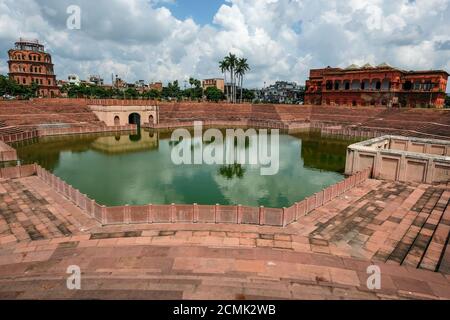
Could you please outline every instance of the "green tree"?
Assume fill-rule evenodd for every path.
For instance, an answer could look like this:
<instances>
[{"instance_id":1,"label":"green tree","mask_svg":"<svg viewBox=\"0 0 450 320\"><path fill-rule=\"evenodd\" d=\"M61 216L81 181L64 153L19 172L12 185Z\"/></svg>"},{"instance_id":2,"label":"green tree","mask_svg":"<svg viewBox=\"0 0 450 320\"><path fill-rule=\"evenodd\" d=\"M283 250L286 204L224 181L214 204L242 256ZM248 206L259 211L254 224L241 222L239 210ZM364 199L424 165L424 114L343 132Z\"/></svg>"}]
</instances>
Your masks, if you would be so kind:
<instances>
[{"instance_id":1,"label":"green tree","mask_svg":"<svg viewBox=\"0 0 450 320\"><path fill-rule=\"evenodd\" d=\"M219 67L221 71L224 76L224 86L225 94L228 101L229 96L228 95L227 77L227 72L230 70L229 65L225 58L224 60L220 61L219 63Z\"/></svg>"},{"instance_id":2,"label":"green tree","mask_svg":"<svg viewBox=\"0 0 450 320\"><path fill-rule=\"evenodd\" d=\"M240 101L242 104L243 96L243 85L244 77L247 71L250 70L249 63L248 65L247 59L243 58L239 58L241 59L238 59L236 67L236 73L238 77L240 84L239 82L240 88Z\"/></svg>"},{"instance_id":3,"label":"green tree","mask_svg":"<svg viewBox=\"0 0 450 320\"><path fill-rule=\"evenodd\" d=\"M37 96L39 85L34 82L30 85L23 85L19 84L14 80L6 76L0 75L0 96L7 94L13 96L17 96L24 99L29 99Z\"/></svg>"},{"instance_id":4,"label":"green tree","mask_svg":"<svg viewBox=\"0 0 450 320\"><path fill-rule=\"evenodd\" d=\"M124 95L126 98L127 99L135 99L139 97L139 94L135 88L127 88L124 93Z\"/></svg>"},{"instance_id":5,"label":"green tree","mask_svg":"<svg viewBox=\"0 0 450 320\"><path fill-rule=\"evenodd\" d=\"M163 87L162 96L163 98L168 99L180 99L182 95L181 89L180 89L178 80L176 80L172 82L169 82L167 87Z\"/></svg>"},{"instance_id":6,"label":"green tree","mask_svg":"<svg viewBox=\"0 0 450 320\"><path fill-rule=\"evenodd\" d=\"M205 95L208 101L218 102L223 100L224 99L224 95L222 91L214 87L208 87L205 91Z\"/></svg>"},{"instance_id":7,"label":"green tree","mask_svg":"<svg viewBox=\"0 0 450 320\"><path fill-rule=\"evenodd\" d=\"M247 59L243 58L239 58L235 55L231 53L222 60L223 61L219 61L219 67L221 71L224 75L225 87L225 92L227 96L232 103L237 103L237 85L241 86L240 87L240 100L242 103L243 97L243 85L244 77L246 73L250 68ZM231 92L228 92L227 83L227 72L229 72L231 84L230 89Z\"/></svg>"},{"instance_id":8,"label":"green tree","mask_svg":"<svg viewBox=\"0 0 450 320\"><path fill-rule=\"evenodd\" d=\"M231 81L231 99L232 103L236 103L236 73L235 73L238 60L237 56L235 54L229 53L229 55L224 58L224 60L229 69Z\"/></svg>"},{"instance_id":9,"label":"green tree","mask_svg":"<svg viewBox=\"0 0 450 320\"><path fill-rule=\"evenodd\" d=\"M255 93L252 91L248 89L243 89L242 94L242 98L243 96L244 101L253 101L255 98Z\"/></svg>"},{"instance_id":10,"label":"green tree","mask_svg":"<svg viewBox=\"0 0 450 320\"><path fill-rule=\"evenodd\" d=\"M159 99L161 96L161 92L155 89L152 89L142 95L144 96L143 97L151 99Z\"/></svg>"}]
</instances>

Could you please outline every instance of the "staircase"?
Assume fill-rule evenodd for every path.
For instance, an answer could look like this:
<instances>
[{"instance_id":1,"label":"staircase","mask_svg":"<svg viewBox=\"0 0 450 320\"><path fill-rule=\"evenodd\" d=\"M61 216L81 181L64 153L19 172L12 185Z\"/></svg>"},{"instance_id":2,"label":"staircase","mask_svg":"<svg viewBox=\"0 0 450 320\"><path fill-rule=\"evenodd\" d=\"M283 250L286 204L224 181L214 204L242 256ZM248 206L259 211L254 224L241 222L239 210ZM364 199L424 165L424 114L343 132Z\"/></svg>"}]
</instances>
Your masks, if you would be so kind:
<instances>
[{"instance_id":1,"label":"staircase","mask_svg":"<svg viewBox=\"0 0 450 320\"><path fill-rule=\"evenodd\" d=\"M434 271L439 271L441 266L442 259L445 253L450 230L450 208L449 204L450 194L450 190L438 188L430 187L425 192L413 208L412 210L416 215L411 225L385 262Z\"/></svg>"}]
</instances>

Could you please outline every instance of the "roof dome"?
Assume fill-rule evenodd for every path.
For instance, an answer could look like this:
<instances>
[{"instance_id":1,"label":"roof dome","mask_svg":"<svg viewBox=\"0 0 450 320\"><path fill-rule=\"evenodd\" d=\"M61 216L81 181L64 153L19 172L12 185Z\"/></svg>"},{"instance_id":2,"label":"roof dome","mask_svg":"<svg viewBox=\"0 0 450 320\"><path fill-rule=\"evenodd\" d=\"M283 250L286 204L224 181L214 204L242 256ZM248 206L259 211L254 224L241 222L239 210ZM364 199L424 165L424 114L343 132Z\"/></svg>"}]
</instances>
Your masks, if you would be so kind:
<instances>
[{"instance_id":1,"label":"roof dome","mask_svg":"<svg viewBox=\"0 0 450 320\"><path fill-rule=\"evenodd\" d=\"M358 65L354 64L351 65L346 68L346 70L353 70L360 69L360 67Z\"/></svg>"},{"instance_id":2,"label":"roof dome","mask_svg":"<svg viewBox=\"0 0 450 320\"><path fill-rule=\"evenodd\" d=\"M366 64L361 68L366 69L371 69L374 67L369 63Z\"/></svg>"},{"instance_id":3,"label":"roof dome","mask_svg":"<svg viewBox=\"0 0 450 320\"><path fill-rule=\"evenodd\" d=\"M377 66L377 67L382 68L391 68L391 66L384 62L383 63Z\"/></svg>"}]
</instances>

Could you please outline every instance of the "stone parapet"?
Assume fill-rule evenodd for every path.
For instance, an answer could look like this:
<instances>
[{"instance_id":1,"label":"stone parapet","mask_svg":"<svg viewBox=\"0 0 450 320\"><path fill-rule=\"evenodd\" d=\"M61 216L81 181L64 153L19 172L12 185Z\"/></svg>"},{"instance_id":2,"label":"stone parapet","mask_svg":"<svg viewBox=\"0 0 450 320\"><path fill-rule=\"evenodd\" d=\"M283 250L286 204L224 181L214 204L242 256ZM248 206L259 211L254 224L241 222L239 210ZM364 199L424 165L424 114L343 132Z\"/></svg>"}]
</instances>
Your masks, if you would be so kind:
<instances>
[{"instance_id":1,"label":"stone parapet","mask_svg":"<svg viewBox=\"0 0 450 320\"><path fill-rule=\"evenodd\" d=\"M371 169L373 178L406 182L437 183L448 182L450 179L450 142L445 140L426 139L387 135L366 141L354 144L348 147L345 173L349 175L360 170Z\"/></svg>"},{"instance_id":2,"label":"stone parapet","mask_svg":"<svg viewBox=\"0 0 450 320\"><path fill-rule=\"evenodd\" d=\"M17 154L16 150L5 143L1 141L0 142L0 162L14 161L17 160Z\"/></svg>"},{"instance_id":3,"label":"stone parapet","mask_svg":"<svg viewBox=\"0 0 450 320\"><path fill-rule=\"evenodd\" d=\"M126 205L113 207L102 206L48 171L38 165L34 165L35 173L56 191L63 195L93 218L104 225L141 224L164 223L202 223L225 224L242 224L284 227L296 221L301 217L306 215L353 188L370 178L370 170L365 170L349 177L340 183L331 186L299 202L295 203L290 208L275 208L255 207L236 205L227 206L218 204L214 205L182 204L158 205L151 204L136 206L130 206Z\"/></svg>"}]
</instances>

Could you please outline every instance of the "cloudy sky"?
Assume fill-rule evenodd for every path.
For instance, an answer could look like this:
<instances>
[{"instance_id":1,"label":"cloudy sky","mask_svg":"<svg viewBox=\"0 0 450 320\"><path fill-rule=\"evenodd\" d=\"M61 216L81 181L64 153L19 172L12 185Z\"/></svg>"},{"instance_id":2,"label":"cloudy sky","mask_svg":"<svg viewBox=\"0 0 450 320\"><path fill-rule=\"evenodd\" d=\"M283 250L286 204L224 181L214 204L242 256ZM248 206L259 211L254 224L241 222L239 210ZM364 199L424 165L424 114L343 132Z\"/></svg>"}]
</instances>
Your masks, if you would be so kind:
<instances>
[{"instance_id":1,"label":"cloudy sky","mask_svg":"<svg viewBox=\"0 0 450 320\"><path fill-rule=\"evenodd\" d=\"M91 74L100 74L109 83L113 73L127 80L166 81L178 79L182 82L191 75L200 78L220 76L217 62L229 52L247 57L252 68L246 79L247 87L258 87L277 80L288 80L304 83L310 68L370 63L377 64L384 62L405 69L444 69L450 72L450 0L203 0L0 0L0 73L7 73L7 51L19 37L38 38L52 54L58 79L66 79L68 74L75 73L84 78ZM81 28L77 30L68 29L66 22L69 16L66 11L71 4L81 7Z\"/></svg>"}]
</instances>

